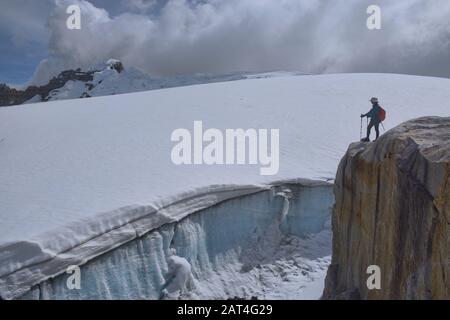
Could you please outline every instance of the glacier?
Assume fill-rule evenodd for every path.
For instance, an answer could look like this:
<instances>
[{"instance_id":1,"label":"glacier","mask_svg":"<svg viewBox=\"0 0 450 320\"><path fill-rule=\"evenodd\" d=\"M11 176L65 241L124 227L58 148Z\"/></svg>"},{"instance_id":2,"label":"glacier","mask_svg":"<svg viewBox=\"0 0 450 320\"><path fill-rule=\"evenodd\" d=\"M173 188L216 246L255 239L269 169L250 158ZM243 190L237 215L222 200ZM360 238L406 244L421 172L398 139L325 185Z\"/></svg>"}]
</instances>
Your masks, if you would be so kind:
<instances>
[{"instance_id":1,"label":"glacier","mask_svg":"<svg viewBox=\"0 0 450 320\"><path fill-rule=\"evenodd\" d=\"M295 198L296 189L288 184L309 184L305 181L333 181L339 161L352 141L358 140L360 129L360 114L368 110L370 96L378 96L388 115L384 125L388 129L411 118L429 115L448 115L449 79L388 74L338 74L314 76L288 76L250 79L84 99L63 100L0 108L0 297L7 299L26 297L66 298L86 297L149 298L160 297L168 270L167 260L172 249L175 262L184 259L189 263L195 288L174 296L183 298L186 294L201 298L229 297L306 298L307 292L320 291L321 270L327 266L331 245L324 211L315 206L330 205L316 188L302 190L309 196L300 201ZM176 166L170 160L172 130L189 126L196 120L202 120L207 126L220 129L235 128L280 128L280 170L276 176L261 176L257 166ZM66 267L79 264L87 283L79 293L62 292ZM224 230L236 237L236 241L219 237ZM192 227L195 232L191 241L184 240ZM234 211L223 208L240 200ZM135 261L128 274L126 261ZM243 237L254 233L250 226L258 227L252 238ZM279 185L287 185L287 189L273 190ZM206 216L216 216L217 223L209 220ZM222 207L220 216L212 213ZM218 267L220 259L224 262L222 270ZM246 200L261 197L254 203ZM144 281L141 289L136 282Z\"/></svg>"},{"instance_id":2,"label":"glacier","mask_svg":"<svg viewBox=\"0 0 450 320\"><path fill-rule=\"evenodd\" d=\"M81 269L81 289L68 289L66 282L69 275L64 273L35 285L20 298L24 299L134 299L187 298L191 299L261 298L295 298L291 292L302 293L301 284L306 285L324 274L329 262L331 237L329 226L330 211L334 200L331 184L311 181L292 181L284 184L272 185L268 189L247 195L237 196L189 215L177 222L168 223L82 265ZM170 262L174 257L171 250L188 262L192 273L191 290L178 290L178 286L172 286L172 292L163 295L164 288L171 288L167 284ZM280 290L283 295L272 288L270 297L265 292L271 281L280 281L294 287L290 290ZM314 247L308 251L301 247L309 242ZM321 238L309 239L322 233ZM264 274L267 279L260 280ZM287 191L289 196L283 196Z\"/></svg>"}]
</instances>

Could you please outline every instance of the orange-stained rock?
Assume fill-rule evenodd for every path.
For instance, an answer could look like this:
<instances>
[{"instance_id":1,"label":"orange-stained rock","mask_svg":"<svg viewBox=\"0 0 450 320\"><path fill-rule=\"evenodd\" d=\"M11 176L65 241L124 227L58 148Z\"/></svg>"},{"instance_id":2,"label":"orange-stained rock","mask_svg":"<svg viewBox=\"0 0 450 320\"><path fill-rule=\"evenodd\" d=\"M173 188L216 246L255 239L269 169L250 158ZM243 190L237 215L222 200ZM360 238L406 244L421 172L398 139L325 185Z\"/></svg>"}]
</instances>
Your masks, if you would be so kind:
<instances>
[{"instance_id":1,"label":"orange-stained rock","mask_svg":"<svg viewBox=\"0 0 450 320\"><path fill-rule=\"evenodd\" d=\"M334 189L336 200L332 218L333 238L333 251L332 262L327 275L323 299L450 299L450 293L450 155L450 118L427 117L409 121L389 131L373 143L352 143L338 168ZM381 289L369 290L366 283L369 276L366 271L369 265L378 265L381 270Z\"/></svg>"}]
</instances>

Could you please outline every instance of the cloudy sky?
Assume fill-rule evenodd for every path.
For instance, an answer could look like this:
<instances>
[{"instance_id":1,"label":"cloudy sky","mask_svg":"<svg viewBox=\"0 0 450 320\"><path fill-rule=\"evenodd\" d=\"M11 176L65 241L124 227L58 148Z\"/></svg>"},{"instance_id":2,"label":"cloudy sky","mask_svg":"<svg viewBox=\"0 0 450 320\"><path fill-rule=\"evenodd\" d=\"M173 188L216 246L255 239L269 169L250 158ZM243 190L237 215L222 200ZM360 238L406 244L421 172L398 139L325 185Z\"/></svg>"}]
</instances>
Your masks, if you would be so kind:
<instances>
[{"instance_id":1,"label":"cloudy sky","mask_svg":"<svg viewBox=\"0 0 450 320\"><path fill-rule=\"evenodd\" d=\"M312 73L357 72L387 72L450 77L450 0L251 0L11 0L0 0L0 82L23 84L33 76L41 80L63 69L79 67L86 68L111 57L121 59L126 66L133 66L154 75L168 75L204 72L217 73L237 71L295 70ZM67 30L66 25L66 9L71 3L81 6L82 30ZM382 30L368 30L366 26L367 8L371 3L381 7Z\"/></svg>"}]
</instances>

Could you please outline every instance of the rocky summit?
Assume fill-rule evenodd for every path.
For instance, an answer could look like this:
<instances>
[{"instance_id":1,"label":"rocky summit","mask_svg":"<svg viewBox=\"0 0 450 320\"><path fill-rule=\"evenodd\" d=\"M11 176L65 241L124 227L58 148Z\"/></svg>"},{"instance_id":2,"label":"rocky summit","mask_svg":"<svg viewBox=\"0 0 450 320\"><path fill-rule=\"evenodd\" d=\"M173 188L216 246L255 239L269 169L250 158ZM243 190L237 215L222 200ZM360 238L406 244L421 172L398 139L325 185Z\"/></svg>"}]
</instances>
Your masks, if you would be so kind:
<instances>
[{"instance_id":1,"label":"rocky summit","mask_svg":"<svg viewBox=\"0 0 450 320\"><path fill-rule=\"evenodd\" d=\"M49 101L54 95L58 93L58 90L66 86L70 82L79 82L83 84L84 92L78 97L81 98L89 97L88 91L93 89L97 84L92 82L95 74L104 70L113 70L118 73L121 73L124 69L123 64L117 60L110 59L101 69L95 70L83 71L79 68L75 70L67 70L60 72L57 76L52 78L47 84L40 86L36 86L32 85L23 90L18 90L14 88L11 88L5 84L0 84L0 106L9 106L23 104L32 101L32 102Z\"/></svg>"}]
</instances>

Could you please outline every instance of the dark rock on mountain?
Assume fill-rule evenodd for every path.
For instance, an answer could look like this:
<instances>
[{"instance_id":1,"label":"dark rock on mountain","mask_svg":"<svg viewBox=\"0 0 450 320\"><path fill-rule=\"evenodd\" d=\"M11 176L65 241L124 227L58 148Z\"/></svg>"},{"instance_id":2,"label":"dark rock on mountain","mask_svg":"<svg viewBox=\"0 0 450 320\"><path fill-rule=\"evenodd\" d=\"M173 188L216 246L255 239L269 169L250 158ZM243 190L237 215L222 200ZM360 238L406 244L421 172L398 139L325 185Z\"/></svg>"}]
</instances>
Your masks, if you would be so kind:
<instances>
[{"instance_id":1,"label":"dark rock on mountain","mask_svg":"<svg viewBox=\"0 0 450 320\"><path fill-rule=\"evenodd\" d=\"M40 96L42 101L47 101L50 92L54 90L62 87L69 81L80 81L87 82L93 80L93 75L95 71L84 72L79 69L75 70L68 70L61 72L58 76L51 79L48 84L41 86L30 86L23 90L18 90L11 88L4 84L0 84L0 106L8 106L21 104L31 99L36 96Z\"/></svg>"},{"instance_id":2,"label":"dark rock on mountain","mask_svg":"<svg viewBox=\"0 0 450 320\"><path fill-rule=\"evenodd\" d=\"M59 89L66 85L67 82L72 81L84 81L88 92L94 88L94 84L90 83L94 77L94 73L100 70L86 71L82 71L80 68L76 70L66 70L61 72L58 76L51 79L48 84L41 86L30 86L23 90L19 90L9 87L5 84L0 84L0 106L9 106L22 104L39 95L41 101L48 101L50 94L53 90ZM120 61L111 59L106 64L104 67L115 70L120 73L124 70L124 66ZM91 97L87 92L80 97Z\"/></svg>"}]
</instances>

